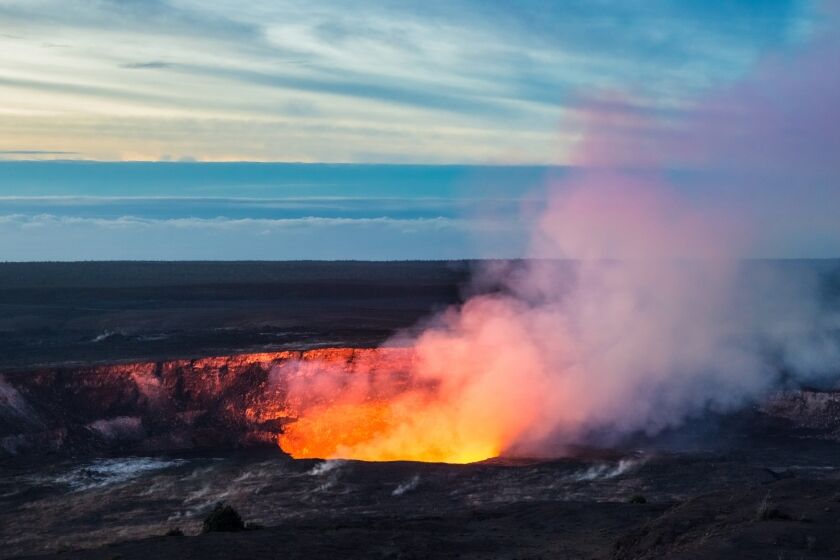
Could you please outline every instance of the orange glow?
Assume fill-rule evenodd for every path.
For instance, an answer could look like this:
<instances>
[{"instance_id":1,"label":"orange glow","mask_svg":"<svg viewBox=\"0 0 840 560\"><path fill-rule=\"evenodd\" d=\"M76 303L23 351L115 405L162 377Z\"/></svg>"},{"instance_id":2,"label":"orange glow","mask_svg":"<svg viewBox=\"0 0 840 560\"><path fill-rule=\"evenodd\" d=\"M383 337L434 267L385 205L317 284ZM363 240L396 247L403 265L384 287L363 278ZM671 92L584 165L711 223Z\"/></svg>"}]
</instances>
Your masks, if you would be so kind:
<instances>
[{"instance_id":1,"label":"orange glow","mask_svg":"<svg viewBox=\"0 0 840 560\"><path fill-rule=\"evenodd\" d=\"M414 395L407 395L394 400L365 403L343 403L313 407L295 422L287 426L279 442L281 447L295 458L342 458L373 461L388 461L405 460L429 462L470 463L497 456L500 450L493 436L467 439L445 420L440 405L430 405L414 409L414 405L420 405Z\"/></svg>"},{"instance_id":2,"label":"orange glow","mask_svg":"<svg viewBox=\"0 0 840 560\"><path fill-rule=\"evenodd\" d=\"M275 372L284 391L290 420L277 440L282 449L296 458L352 459L374 461L408 460L429 462L468 463L499 456L518 440L525 430L537 423L540 410L532 405L541 398L543 371L523 349L508 350L510 337L516 335L508 323L484 319L493 315L495 303L478 301L465 307L467 341L447 331L430 331L415 341L411 348L385 348L355 351L352 355L328 354L287 361Z\"/></svg>"},{"instance_id":3,"label":"orange glow","mask_svg":"<svg viewBox=\"0 0 840 560\"><path fill-rule=\"evenodd\" d=\"M419 373L414 349L385 348L379 349L325 351L318 356L309 353L300 360L287 362L279 369L280 381L286 388L290 415L296 419L286 426L278 441L281 448L295 458L341 458L374 461L407 460L431 462L470 463L497 456L501 450L497 431L466 421L457 411L456 402L447 400L438 380L424 379Z\"/></svg>"},{"instance_id":4,"label":"orange glow","mask_svg":"<svg viewBox=\"0 0 840 560\"><path fill-rule=\"evenodd\" d=\"M281 444L285 451L297 458L328 458L338 456L343 448L351 448L368 441L388 427L388 403L371 403L369 404L342 404L318 407L308 410L306 415L287 427L281 439Z\"/></svg>"}]
</instances>

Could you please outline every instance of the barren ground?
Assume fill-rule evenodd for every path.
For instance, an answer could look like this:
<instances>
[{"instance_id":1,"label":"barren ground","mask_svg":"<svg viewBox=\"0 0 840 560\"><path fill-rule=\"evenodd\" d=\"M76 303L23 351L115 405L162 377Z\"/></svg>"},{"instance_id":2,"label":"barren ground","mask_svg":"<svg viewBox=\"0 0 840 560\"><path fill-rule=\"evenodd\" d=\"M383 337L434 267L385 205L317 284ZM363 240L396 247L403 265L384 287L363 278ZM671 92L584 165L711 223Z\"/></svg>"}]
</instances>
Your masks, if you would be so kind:
<instances>
[{"instance_id":1,"label":"barren ground","mask_svg":"<svg viewBox=\"0 0 840 560\"><path fill-rule=\"evenodd\" d=\"M568 449L563 459L501 459L470 465L292 460L275 447L132 452L67 448L52 454L0 459L0 557L89 558L94 559L203 558L690 558L823 559L840 557L840 447L835 393L828 392L817 409L798 406L753 407L726 417L712 415L654 439L640 438L614 449ZM0 369L20 375L33 368L229 354L234 352L333 345L371 346L433 311L458 300L469 266L463 263L334 264L198 263L115 264L87 263L76 265L0 265ZM203 517L220 501L228 502L259 529L236 533L198 535ZM163 536L177 527L185 536Z\"/></svg>"}]
</instances>

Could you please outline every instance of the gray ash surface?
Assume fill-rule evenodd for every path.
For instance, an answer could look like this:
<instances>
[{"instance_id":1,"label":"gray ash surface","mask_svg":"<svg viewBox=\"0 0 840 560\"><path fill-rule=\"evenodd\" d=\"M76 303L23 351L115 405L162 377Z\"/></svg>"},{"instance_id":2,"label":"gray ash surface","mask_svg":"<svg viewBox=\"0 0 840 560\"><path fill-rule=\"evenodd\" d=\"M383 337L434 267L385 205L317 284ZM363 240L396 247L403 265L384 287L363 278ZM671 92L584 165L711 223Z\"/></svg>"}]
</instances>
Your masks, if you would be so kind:
<instances>
[{"instance_id":1,"label":"gray ash surface","mask_svg":"<svg viewBox=\"0 0 840 560\"><path fill-rule=\"evenodd\" d=\"M0 531L3 557L44 554L57 558L310 558L314 557L389 558L567 558L767 558L783 553L799 558L831 558L840 553L840 468L836 443L798 438L743 442L740 448L709 453L665 453L649 451L578 451L576 456L554 460L496 460L468 466L403 462L371 463L352 461L291 460L278 450L253 450L211 455L182 455L69 459L52 464L6 465L2 468ZM199 535L202 520L219 501L233 505L245 520L264 527L242 533ZM779 518L762 519L760 512L765 503L783 513ZM162 536L176 527L186 534L182 537ZM646 503L632 503L633 496L643 496Z\"/></svg>"}]
</instances>

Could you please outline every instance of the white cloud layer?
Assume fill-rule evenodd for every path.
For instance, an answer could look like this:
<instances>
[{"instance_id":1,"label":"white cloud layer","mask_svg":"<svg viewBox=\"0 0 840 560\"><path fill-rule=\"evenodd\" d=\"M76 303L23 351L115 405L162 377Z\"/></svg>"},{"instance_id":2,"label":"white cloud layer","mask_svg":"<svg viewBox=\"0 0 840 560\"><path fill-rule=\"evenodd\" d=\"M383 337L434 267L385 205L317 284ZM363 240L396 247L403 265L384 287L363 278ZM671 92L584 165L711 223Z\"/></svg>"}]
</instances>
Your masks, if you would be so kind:
<instances>
[{"instance_id":1,"label":"white cloud layer","mask_svg":"<svg viewBox=\"0 0 840 560\"><path fill-rule=\"evenodd\" d=\"M155 219L128 217L109 219L43 215L32 216L13 214L0 216L0 258L9 261L116 260L331 260L355 259L376 260L451 259L481 256L481 250L469 241L478 236L500 256L515 256L520 250L522 232L512 225L441 218L400 219L386 218L362 218L356 219L312 217L289 219L209 219L191 218Z\"/></svg>"}]
</instances>

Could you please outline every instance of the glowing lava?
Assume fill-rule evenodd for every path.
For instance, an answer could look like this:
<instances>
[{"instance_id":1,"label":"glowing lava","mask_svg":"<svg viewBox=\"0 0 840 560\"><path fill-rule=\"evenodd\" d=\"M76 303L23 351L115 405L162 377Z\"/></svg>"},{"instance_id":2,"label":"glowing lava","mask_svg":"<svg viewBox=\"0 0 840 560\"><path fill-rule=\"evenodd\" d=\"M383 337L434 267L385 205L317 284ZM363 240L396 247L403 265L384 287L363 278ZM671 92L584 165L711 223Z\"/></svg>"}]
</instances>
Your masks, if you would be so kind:
<instances>
[{"instance_id":1,"label":"glowing lava","mask_svg":"<svg viewBox=\"0 0 840 560\"><path fill-rule=\"evenodd\" d=\"M437 329L431 329L414 341L412 348L383 348L358 352L347 359L314 359L287 362L275 373L284 387L291 422L286 424L278 444L295 458L340 458L376 461L405 460L433 462L470 463L498 456L518 442L525 430L538 424L541 407L534 405L546 401L545 368L535 361L530 343L496 298L474 298Z\"/></svg>"},{"instance_id":2,"label":"glowing lava","mask_svg":"<svg viewBox=\"0 0 840 560\"><path fill-rule=\"evenodd\" d=\"M472 441L465 439L440 416L440 409L433 405L429 408L411 411L412 396L389 402L345 403L315 407L307 410L304 416L288 426L280 439L280 446L295 458L347 458L371 461L407 460L429 462L470 463L497 456L500 451L493 441Z\"/></svg>"},{"instance_id":3,"label":"glowing lava","mask_svg":"<svg viewBox=\"0 0 840 560\"><path fill-rule=\"evenodd\" d=\"M288 404L295 421L286 425L278 441L281 448L295 458L342 458L374 461L407 460L431 462L469 463L497 456L501 449L496 432L466 420L458 411L457 405L446 398L439 381L424 379L418 375L412 349L379 349L375 350L357 350L352 355L320 356L310 360L285 363L277 372L286 389Z\"/></svg>"}]
</instances>

